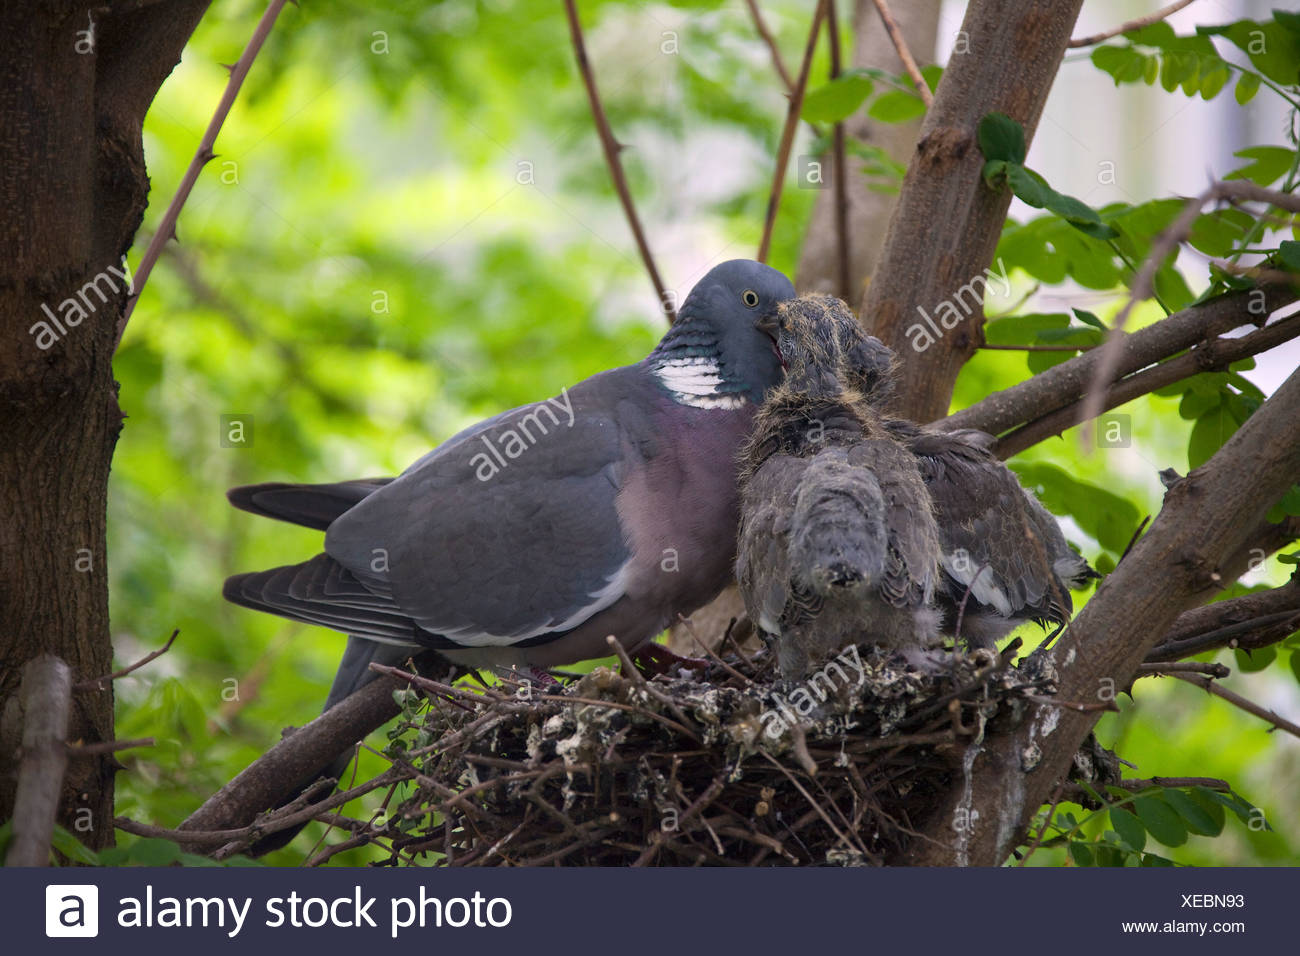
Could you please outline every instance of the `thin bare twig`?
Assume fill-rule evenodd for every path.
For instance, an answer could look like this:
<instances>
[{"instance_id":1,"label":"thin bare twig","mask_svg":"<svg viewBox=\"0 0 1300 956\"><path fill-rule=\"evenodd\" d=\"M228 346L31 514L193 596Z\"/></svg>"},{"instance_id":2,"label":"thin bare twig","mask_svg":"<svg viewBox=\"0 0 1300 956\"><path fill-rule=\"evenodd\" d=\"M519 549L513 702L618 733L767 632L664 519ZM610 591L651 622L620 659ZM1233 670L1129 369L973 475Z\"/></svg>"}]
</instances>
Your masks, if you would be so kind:
<instances>
[{"instance_id":1,"label":"thin bare twig","mask_svg":"<svg viewBox=\"0 0 1300 956\"><path fill-rule=\"evenodd\" d=\"M1214 678L1225 678L1231 675L1231 670L1225 665L1214 662L1177 661L1173 662L1150 663L1146 661L1140 665L1136 677L1161 676L1172 676L1182 673L1191 673L1200 674Z\"/></svg>"},{"instance_id":2,"label":"thin bare twig","mask_svg":"<svg viewBox=\"0 0 1300 956\"><path fill-rule=\"evenodd\" d=\"M781 79L788 93L793 93L794 83L785 64L774 36L770 31L760 10L756 0L746 0L756 30L768 48L775 68Z\"/></svg>"},{"instance_id":3,"label":"thin bare twig","mask_svg":"<svg viewBox=\"0 0 1300 956\"><path fill-rule=\"evenodd\" d=\"M873 0L881 19L905 69L911 79L927 109L933 105L933 95L908 47L901 30L893 16L886 0Z\"/></svg>"},{"instance_id":4,"label":"thin bare twig","mask_svg":"<svg viewBox=\"0 0 1300 956\"><path fill-rule=\"evenodd\" d=\"M1179 0L1151 14L1128 21L1113 29L1089 36L1071 39L1067 44L1068 48L1079 48L1093 45L1122 34L1148 26L1161 21L1178 11L1191 4L1194 0Z\"/></svg>"},{"instance_id":5,"label":"thin bare twig","mask_svg":"<svg viewBox=\"0 0 1300 956\"><path fill-rule=\"evenodd\" d=\"M1300 738L1300 726L1232 691L1220 685L1210 678L1198 674L1174 673L1170 675L1197 686L1270 724L1295 736Z\"/></svg>"},{"instance_id":6,"label":"thin bare twig","mask_svg":"<svg viewBox=\"0 0 1300 956\"><path fill-rule=\"evenodd\" d=\"M125 740L105 741L88 744L67 744L67 753L70 758L85 757L117 752L124 750L155 745L155 738L150 737Z\"/></svg>"},{"instance_id":7,"label":"thin bare twig","mask_svg":"<svg viewBox=\"0 0 1300 956\"><path fill-rule=\"evenodd\" d=\"M114 350L119 345L127 324L166 241L176 236L176 225L181 210L192 190L203 167L216 156L213 149L218 134L256 57L270 33L287 0L271 0L238 61L231 67L228 83L197 149L136 270L131 293L117 326Z\"/></svg>"},{"instance_id":8,"label":"thin bare twig","mask_svg":"<svg viewBox=\"0 0 1300 956\"><path fill-rule=\"evenodd\" d=\"M624 147L615 139L602 104L586 51L581 24L574 0L565 0L565 8L578 67L584 83L604 155L617 193L635 240L638 250L670 324L676 322L676 311L656 266L633 201L619 155Z\"/></svg>"},{"instance_id":9,"label":"thin bare twig","mask_svg":"<svg viewBox=\"0 0 1300 956\"><path fill-rule=\"evenodd\" d=\"M179 629L174 629L164 646L148 654L136 662L122 669L105 676L86 681L79 682L73 685L72 690L79 693L106 689L115 680L127 675L149 663L164 654L169 650L179 634Z\"/></svg>"},{"instance_id":10,"label":"thin bare twig","mask_svg":"<svg viewBox=\"0 0 1300 956\"><path fill-rule=\"evenodd\" d=\"M1246 181L1216 181L1198 196L1189 200L1182 211L1153 242L1148 256L1134 277L1127 300L1113 321L1111 330L1099 353L1099 358L1082 406L1081 420L1084 424L1081 435L1085 451L1090 445L1093 437L1091 423L1103 410L1107 389L1112 385L1122 357L1123 329L1135 305L1153 294L1156 274L1167 257L1175 253L1182 241L1187 238L1206 204L1216 201L1260 201L1294 212L1300 212L1300 196L1267 189Z\"/></svg>"},{"instance_id":11,"label":"thin bare twig","mask_svg":"<svg viewBox=\"0 0 1300 956\"><path fill-rule=\"evenodd\" d=\"M839 298L851 302L852 288L849 242L846 143L844 123L840 121L834 124L832 136L832 182L834 193L834 216L836 235L838 290ZM833 81L841 75L840 35L835 2L830 2L827 8L827 22L831 61L830 76Z\"/></svg>"},{"instance_id":12,"label":"thin bare twig","mask_svg":"<svg viewBox=\"0 0 1300 956\"><path fill-rule=\"evenodd\" d=\"M789 106L778 150L776 168L766 210L763 232L756 258L759 262L767 262L776 215L779 205L790 154L799 119L812 61L822 21L825 16L830 0L819 0L813 18L798 78L790 96Z\"/></svg>"}]
</instances>

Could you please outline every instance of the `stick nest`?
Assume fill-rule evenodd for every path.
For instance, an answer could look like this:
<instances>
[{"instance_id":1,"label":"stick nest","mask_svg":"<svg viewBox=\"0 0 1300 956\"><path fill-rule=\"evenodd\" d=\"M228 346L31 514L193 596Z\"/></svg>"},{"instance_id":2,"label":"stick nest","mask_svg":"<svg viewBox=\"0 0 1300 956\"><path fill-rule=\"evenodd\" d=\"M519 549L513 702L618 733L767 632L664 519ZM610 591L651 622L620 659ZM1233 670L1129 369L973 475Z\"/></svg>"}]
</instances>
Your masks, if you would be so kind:
<instances>
[{"instance_id":1,"label":"stick nest","mask_svg":"<svg viewBox=\"0 0 1300 956\"><path fill-rule=\"evenodd\" d=\"M429 703L388 752L396 767L405 769L413 787L389 812L385 836L397 860L446 865L876 865L903 859L919 825L968 766L985 731L1002 721L1017 721L1029 700L1054 693L1054 676L1033 654L1016 665L987 652L951 655L952 664L926 675L868 645L840 654L838 673L827 666L802 685L777 679L771 654L716 656L705 671L649 678L625 665L620 672L601 667L561 688L505 684L479 692L410 676ZM1093 745L1076 758L1075 774L1093 783L1117 777L1115 765Z\"/></svg>"}]
</instances>

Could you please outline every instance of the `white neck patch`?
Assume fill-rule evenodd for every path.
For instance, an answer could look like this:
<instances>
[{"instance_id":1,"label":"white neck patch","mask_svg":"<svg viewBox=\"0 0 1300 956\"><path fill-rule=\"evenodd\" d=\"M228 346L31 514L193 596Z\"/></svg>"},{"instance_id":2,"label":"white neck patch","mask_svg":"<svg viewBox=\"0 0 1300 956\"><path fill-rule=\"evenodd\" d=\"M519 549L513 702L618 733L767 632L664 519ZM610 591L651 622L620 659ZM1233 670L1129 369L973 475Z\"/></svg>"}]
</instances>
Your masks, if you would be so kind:
<instances>
[{"instance_id":1,"label":"white neck patch","mask_svg":"<svg viewBox=\"0 0 1300 956\"><path fill-rule=\"evenodd\" d=\"M748 401L743 395L718 391L724 382L716 359L700 356L665 359L655 369L655 374L679 404L708 409L734 409L742 407Z\"/></svg>"}]
</instances>

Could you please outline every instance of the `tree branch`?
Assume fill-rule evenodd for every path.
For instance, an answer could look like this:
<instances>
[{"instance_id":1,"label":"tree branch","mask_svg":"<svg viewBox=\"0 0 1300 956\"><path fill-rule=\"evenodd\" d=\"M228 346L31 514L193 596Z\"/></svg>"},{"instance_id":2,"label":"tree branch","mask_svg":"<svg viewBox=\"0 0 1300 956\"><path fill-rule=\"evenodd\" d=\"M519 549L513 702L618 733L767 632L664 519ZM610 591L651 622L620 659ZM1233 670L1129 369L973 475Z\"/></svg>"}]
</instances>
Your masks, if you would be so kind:
<instances>
[{"instance_id":1,"label":"tree branch","mask_svg":"<svg viewBox=\"0 0 1300 956\"><path fill-rule=\"evenodd\" d=\"M1097 34L1070 40L1068 48L1079 48L1093 45L1122 34L1148 26L1161 21L1176 12L1191 4L1194 0L1175 0L1177 1L1149 15L1133 19L1113 29Z\"/></svg>"},{"instance_id":2,"label":"tree branch","mask_svg":"<svg viewBox=\"0 0 1300 956\"><path fill-rule=\"evenodd\" d=\"M1298 298L1294 288L1273 285L1224 296L1198 306L1193 306L1121 338L1121 356L1117 374L1130 374L1240 326L1260 323L1274 311ZM997 435L1077 401L1085 392L1101 352L1096 349L1046 370L1015 386L986 396L979 402L936 423L935 427L948 431L970 427Z\"/></svg>"},{"instance_id":3,"label":"tree branch","mask_svg":"<svg viewBox=\"0 0 1300 956\"><path fill-rule=\"evenodd\" d=\"M1205 205L1218 200L1239 201L1261 201L1294 212L1300 212L1300 197L1264 188L1245 180L1230 182L1216 181L1199 196L1188 201L1182 211L1152 243L1150 252L1132 281L1128 298L1113 320L1107 339L1098 351L1099 356L1079 418L1088 424L1100 414L1106 390L1116 376L1122 357L1122 339L1124 327L1136 303L1153 295L1156 274L1167 257L1175 254L1180 244L1189 236L1196 221ZM1085 437L1091 437L1089 425Z\"/></svg>"},{"instance_id":4,"label":"tree branch","mask_svg":"<svg viewBox=\"0 0 1300 956\"><path fill-rule=\"evenodd\" d=\"M846 143L844 121L834 123L832 151L832 184L834 196L837 278L837 295L845 300L850 299L852 283L850 268L850 242L848 228L848 201ZM835 2L830 2L827 7L827 23L831 59L830 76L833 81L841 75L841 41Z\"/></svg>"},{"instance_id":5,"label":"tree branch","mask_svg":"<svg viewBox=\"0 0 1300 956\"><path fill-rule=\"evenodd\" d=\"M241 56L231 69L228 83L191 162L143 256L135 274L131 293L117 326L115 348L119 345L127 324L166 241L176 236L175 230L179 214L190 194L203 167L215 157L213 150L217 136L255 59L269 34L286 0L271 0Z\"/></svg>"},{"instance_id":6,"label":"tree branch","mask_svg":"<svg viewBox=\"0 0 1300 956\"><path fill-rule=\"evenodd\" d=\"M767 46L771 56L774 67L780 78L788 94L794 94L794 83L785 64L775 39L767 25L756 0L746 0L756 31Z\"/></svg>"},{"instance_id":7,"label":"tree branch","mask_svg":"<svg viewBox=\"0 0 1300 956\"><path fill-rule=\"evenodd\" d=\"M1237 339L1220 337L1199 345L1172 359L1117 381L1106 390L1099 413L1120 406L1136 398L1200 373L1225 369L1239 360L1271 349L1300 336L1300 312ZM1083 422L1086 412L1082 400L1076 402L1034 420L999 439L995 446L996 454L1005 459Z\"/></svg>"},{"instance_id":8,"label":"tree branch","mask_svg":"<svg viewBox=\"0 0 1300 956\"><path fill-rule=\"evenodd\" d=\"M225 830L246 827L260 814L309 784L349 745L396 716L399 710L392 693L402 685L388 677L379 677L364 686L306 725L289 733L212 796L180 825L179 830Z\"/></svg>"},{"instance_id":9,"label":"tree branch","mask_svg":"<svg viewBox=\"0 0 1300 956\"><path fill-rule=\"evenodd\" d=\"M886 0L873 0L878 13L905 70L912 81L927 109L933 105L934 100L933 95L909 49L901 30L890 9Z\"/></svg>"},{"instance_id":10,"label":"tree branch","mask_svg":"<svg viewBox=\"0 0 1300 956\"><path fill-rule=\"evenodd\" d=\"M624 147L615 139L599 95L594 76L586 53L581 24L574 0L565 0L565 8L578 67L584 83L603 152L619 199L635 240L638 250L670 324L676 322L676 311L655 263L633 201L619 155Z\"/></svg>"},{"instance_id":11,"label":"tree branch","mask_svg":"<svg viewBox=\"0 0 1300 956\"><path fill-rule=\"evenodd\" d=\"M957 373L979 344L983 315L977 303L951 331L922 349L907 332L917 324L917 308L932 310L985 273L1001 233L1012 194L1007 190L990 190L980 178L984 160L976 143L976 124L989 112L1000 111L1017 120L1032 139L1082 0L1061 0L1052 4L1027 4L1006 0L971 0L960 33L963 45L951 58L929 109L890 224L883 255L869 286L860 313L878 336L901 357L895 411L923 423L946 415Z\"/></svg>"},{"instance_id":12,"label":"tree branch","mask_svg":"<svg viewBox=\"0 0 1300 956\"><path fill-rule=\"evenodd\" d=\"M759 262L766 263L770 249L772 234L783 188L790 154L808 81L812 61L821 25L830 0L819 0L814 14L799 74L792 92L779 146L774 177L766 209L763 232L756 258Z\"/></svg>"},{"instance_id":13,"label":"tree branch","mask_svg":"<svg viewBox=\"0 0 1300 956\"><path fill-rule=\"evenodd\" d=\"M1219 586L1218 564L1241 546L1300 472L1300 431L1293 426L1300 417L1300 373L1295 371L1207 463L1173 485L1151 529L1107 578L1055 646L1043 654L1042 663L1059 673L1057 699L1068 701L1104 699L1105 687L1123 687L1179 614ZM960 863L999 865L1021 839L1032 817L1066 773L1078 747L1100 714L1040 705L1029 710L1019 725L986 737L964 783L959 781L921 830L930 839L916 842L909 862L933 865ZM949 826L954 819L979 819L980 825L952 836Z\"/></svg>"},{"instance_id":14,"label":"tree branch","mask_svg":"<svg viewBox=\"0 0 1300 956\"><path fill-rule=\"evenodd\" d=\"M1179 672L1169 675L1175 678L1202 688L1211 694L1217 696L1244 711L1300 739L1300 726L1268 709L1220 685L1209 677L1197 674Z\"/></svg>"},{"instance_id":15,"label":"tree branch","mask_svg":"<svg viewBox=\"0 0 1300 956\"><path fill-rule=\"evenodd\" d=\"M1284 639L1300 626L1300 578L1293 576L1285 585L1271 590L1257 592L1192 609L1181 614L1155 647L1144 657L1147 663L1172 662L1207 651L1225 647L1253 650Z\"/></svg>"},{"instance_id":16,"label":"tree branch","mask_svg":"<svg viewBox=\"0 0 1300 956\"><path fill-rule=\"evenodd\" d=\"M42 654L24 665L20 691L24 722L22 749L12 823L12 840L5 861L6 866L48 866L52 838L68 756L66 741L70 713L71 679L68 665L54 655Z\"/></svg>"}]
</instances>

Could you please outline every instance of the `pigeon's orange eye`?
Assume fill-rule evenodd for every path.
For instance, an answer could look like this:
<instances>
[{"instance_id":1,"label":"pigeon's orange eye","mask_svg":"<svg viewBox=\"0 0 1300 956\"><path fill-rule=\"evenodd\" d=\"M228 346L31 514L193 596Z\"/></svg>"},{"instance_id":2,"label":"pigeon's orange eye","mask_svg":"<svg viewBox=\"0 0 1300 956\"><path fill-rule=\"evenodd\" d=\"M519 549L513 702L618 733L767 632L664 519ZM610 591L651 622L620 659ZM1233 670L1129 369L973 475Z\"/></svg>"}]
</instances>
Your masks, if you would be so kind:
<instances>
[{"instance_id":1,"label":"pigeon's orange eye","mask_svg":"<svg viewBox=\"0 0 1300 956\"><path fill-rule=\"evenodd\" d=\"M759 297L757 293L752 290L745 290L741 297L743 302L747 307L752 308L756 307L759 302Z\"/></svg>"}]
</instances>

